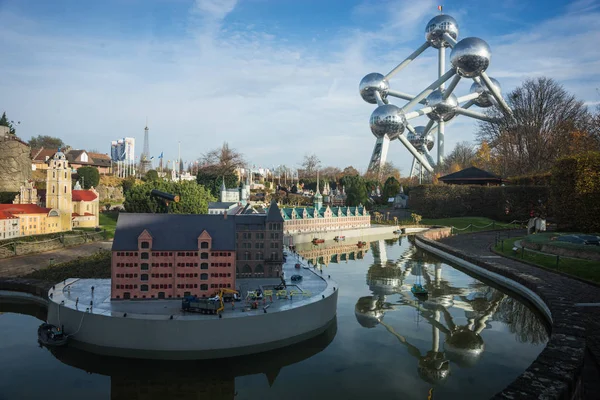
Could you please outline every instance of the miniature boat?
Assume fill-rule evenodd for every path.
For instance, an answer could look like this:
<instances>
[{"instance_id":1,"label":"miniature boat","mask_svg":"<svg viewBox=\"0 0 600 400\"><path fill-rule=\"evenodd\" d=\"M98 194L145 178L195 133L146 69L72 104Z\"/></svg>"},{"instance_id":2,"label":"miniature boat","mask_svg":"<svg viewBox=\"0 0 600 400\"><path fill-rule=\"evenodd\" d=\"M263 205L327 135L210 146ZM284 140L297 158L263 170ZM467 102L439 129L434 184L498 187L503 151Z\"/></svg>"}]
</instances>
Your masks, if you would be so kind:
<instances>
[{"instance_id":1,"label":"miniature boat","mask_svg":"<svg viewBox=\"0 0 600 400\"><path fill-rule=\"evenodd\" d=\"M324 239L314 238L312 241L313 245L314 244L324 243L325 241Z\"/></svg>"},{"instance_id":2,"label":"miniature boat","mask_svg":"<svg viewBox=\"0 0 600 400\"><path fill-rule=\"evenodd\" d=\"M343 241L345 240L345 236L337 236L333 239L336 241Z\"/></svg>"},{"instance_id":3,"label":"miniature boat","mask_svg":"<svg viewBox=\"0 0 600 400\"><path fill-rule=\"evenodd\" d=\"M401 234L402 233L401 230L396 230L392 232L395 234Z\"/></svg>"},{"instance_id":4,"label":"miniature boat","mask_svg":"<svg viewBox=\"0 0 600 400\"><path fill-rule=\"evenodd\" d=\"M46 323L42 323L38 329L38 339L43 345L48 346L52 346L56 347L63 346L67 344L68 338L61 329L53 325Z\"/></svg>"},{"instance_id":5,"label":"miniature boat","mask_svg":"<svg viewBox=\"0 0 600 400\"><path fill-rule=\"evenodd\" d=\"M416 296L424 296L428 295L428 291L420 284L414 284L411 289L411 292Z\"/></svg>"},{"instance_id":6,"label":"miniature boat","mask_svg":"<svg viewBox=\"0 0 600 400\"><path fill-rule=\"evenodd\" d=\"M295 266L296 269L300 269L301 268L301 264L300 263L296 263Z\"/></svg>"},{"instance_id":7,"label":"miniature boat","mask_svg":"<svg viewBox=\"0 0 600 400\"><path fill-rule=\"evenodd\" d=\"M360 248L366 245L366 242L364 241L359 241L357 244L358 247Z\"/></svg>"}]
</instances>

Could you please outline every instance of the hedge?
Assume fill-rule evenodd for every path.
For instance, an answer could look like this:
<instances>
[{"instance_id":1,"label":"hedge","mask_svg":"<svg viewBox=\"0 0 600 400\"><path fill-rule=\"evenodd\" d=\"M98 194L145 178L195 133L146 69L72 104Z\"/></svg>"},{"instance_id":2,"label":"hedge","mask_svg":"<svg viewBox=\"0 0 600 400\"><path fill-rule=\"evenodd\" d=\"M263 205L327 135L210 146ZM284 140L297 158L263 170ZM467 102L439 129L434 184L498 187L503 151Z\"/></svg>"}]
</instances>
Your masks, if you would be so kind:
<instances>
[{"instance_id":1,"label":"hedge","mask_svg":"<svg viewBox=\"0 0 600 400\"><path fill-rule=\"evenodd\" d=\"M555 205L554 212L558 229L594 233L600 232L600 152L591 152L565 158L558 160L552 170L551 195L552 200Z\"/></svg>"},{"instance_id":2,"label":"hedge","mask_svg":"<svg viewBox=\"0 0 600 400\"><path fill-rule=\"evenodd\" d=\"M549 188L541 186L496 186L454 185L422 185L412 188L408 205L410 209L426 218L441 218L475 216L485 217L496 220L509 222L515 220L525 220L529 218L532 209L536 216L547 216L550 204L549 199Z\"/></svg>"}]
</instances>

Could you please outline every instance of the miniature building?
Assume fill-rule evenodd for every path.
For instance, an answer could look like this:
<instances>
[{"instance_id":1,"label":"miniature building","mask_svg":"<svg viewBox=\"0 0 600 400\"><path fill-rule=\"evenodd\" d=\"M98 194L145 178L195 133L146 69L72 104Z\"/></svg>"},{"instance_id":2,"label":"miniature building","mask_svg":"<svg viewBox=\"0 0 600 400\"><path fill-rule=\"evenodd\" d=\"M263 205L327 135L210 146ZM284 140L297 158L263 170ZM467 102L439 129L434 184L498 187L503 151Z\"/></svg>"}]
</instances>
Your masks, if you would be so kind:
<instances>
[{"instance_id":1,"label":"miniature building","mask_svg":"<svg viewBox=\"0 0 600 400\"><path fill-rule=\"evenodd\" d=\"M34 187L34 183L30 181L25 182L20 191L13 202L16 205L36 205L38 208L24 207L13 208L21 217L21 234L26 235L59 232L70 230L74 227L95 227L99 225L99 195L94 189L82 190L78 182L73 190L71 171L67 157L59 151L53 154L52 158L48 160L48 165L45 190L38 190ZM42 214L46 214L49 219L46 223L42 223L40 219ZM31 216L31 223L27 216L28 211L36 214ZM53 211L51 216L49 210Z\"/></svg>"},{"instance_id":2,"label":"miniature building","mask_svg":"<svg viewBox=\"0 0 600 400\"><path fill-rule=\"evenodd\" d=\"M82 150L76 150L68 149L63 152L70 164L72 169L76 169L83 166L91 166L98 169L99 173L104 174L111 172L111 160L109 155L105 154L89 152ZM32 166L32 170L44 170L48 169L48 164L57 152L56 149L47 149L42 147L42 148L31 150Z\"/></svg>"},{"instance_id":3,"label":"miniature building","mask_svg":"<svg viewBox=\"0 0 600 400\"><path fill-rule=\"evenodd\" d=\"M99 196L93 187L89 190L72 190L72 203L73 207L72 220L73 227L95 227L99 226Z\"/></svg>"},{"instance_id":4,"label":"miniature building","mask_svg":"<svg viewBox=\"0 0 600 400\"><path fill-rule=\"evenodd\" d=\"M7 211L0 211L0 239L7 239L14 238L20 236L20 221L19 217Z\"/></svg>"},{"instance_id":5,"label":"miniature building","mask_svg":"<svg viewBox=\"0 0 600 400\"><path fill-rule=\"evenodd\" d=\"M241 189L226 189L224 178L223 179L220 192L220 200L217 202L209 202L208 207L208 214L224 214L226 213L230 215L240 212L247 203L249 192L247 183L243 184Z\"/></svg>"},{"instance_id":6,"label":"miniature building","mask_svg":"<svg viewBox=\"0 0 600 400\"><path fill-rule=\"evenodd\" d=\"M214 295L221 288L236 289L236 277L277 277L281 274L283 259L283 221L275 203L271 214L228 215L144 214L131 214L123 213L119 215L112 251L111 275L112 279L111 299L158 299L179 298L188 295L207 297Z\"/></svg>"},{"instance_id":7,"label":"miniature building","mask_svg":"<svg viewBox=\"0 0 600 400\"><path fill-rule=\"evenodd\" d=\"M60 211L56 209L45 208L34 204L0 204L0 212L7 213L19 219L20 232L19 236L25 236L61 232L62 220Z\"/></svg>"},{"instance_id":8,"label":"miniature building","mask_svg":"<svg viewBox=\"0 0 600 400\"><path fill-rule=\"evenodd\" d=\"M283 230L285 234L289 234L309 232L329 231L358 228L365 228L370 227L370 215L366 209L361 205L357 207L341 206L337 207L323 206L323 198L320 193L317 185L317 192L314 197L314 207L286 207L281 209L281 215L284 221L283 226Z\"/></svg>"}]
</instances>

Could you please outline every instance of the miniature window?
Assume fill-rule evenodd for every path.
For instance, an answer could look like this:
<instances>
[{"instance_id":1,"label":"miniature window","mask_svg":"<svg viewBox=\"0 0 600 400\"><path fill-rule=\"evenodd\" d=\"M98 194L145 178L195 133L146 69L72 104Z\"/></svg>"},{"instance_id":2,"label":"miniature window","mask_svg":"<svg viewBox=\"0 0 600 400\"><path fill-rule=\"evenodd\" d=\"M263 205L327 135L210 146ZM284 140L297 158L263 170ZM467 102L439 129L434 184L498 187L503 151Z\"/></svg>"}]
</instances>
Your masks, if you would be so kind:
<instances>
[{"instance_id":1,"label":"miniature window","mask_svg":"<svg viewBox=\"0 0 600 400\"><path fill-rule=\"evenodd\" d=\"M201 259L208 259L209 255L207 252L203 252L202 254L201 252Z\"/></svg>"},{"instance_id":2,"label":"miniature window","mask_svg":"<svg viewBox=\"0 0 600 400\"><path fill-rule=\"evenodd\" d=\"M148 279L148 274L141 274L140 278L141 278L142 281L147 281Z\"/></svg>"},{"instance_id":3,"label":"miniature window","mask_svg":"<svg viewBox=\"0 0 600 400\"><path fill-rule=\"evenodd\" d=\"M141 255L141 259L149 259L149 253L145 252L142 252Z\"/></svg>"},{"instance_id":4,"label":"miniature window","mask_svg":"<svg viewBox=\"0 0 600 400\"><path fill-rule=\"evenodd\" d=\"M208 280L208 275L207 273L203 273L202 275L201 273L200 279L203 280Z\"/></svg>"},{"instance_id":5,"label":"miniature window","mask_svg":"<svg viewBox=\"0 0 600 400\"><path fill-rule=\"evenodd\" d=\"M141 242L141 248L146 249L150 248L149 247L149 242L145 241Z\"/></svg>"},{"instance_id":6,"label":"miniature window","mask_svg":"<svg viewBox=\"0 0 600 400\"><path fill-rule=\"evenodd\" d=\"M208 290L208 285L206 284L201 284L200 287L201 290Z\"/></svg>"},{"instance_id":7,"label":"miniature window","mask_svg":"<svg viewBox=\"0 0 600 400\"><path fill-rule=\"evenodd\" d=\"M200 267L202 269L208 269L208 263L202 263Z\"/></svg>"},{"instance_id":8,"label":"miniature window","mask_svg":"<svg viewBox=\"0 0 600 400\"><path fill-rule=\"evenodd\" d=\"M208 242L201 242L201 249L208 249L209 247L209 246Z\"/></svg>"},{"instance_id":9,"label":"miniature window","mask_svg":"<svg viewBox=\"0 0 600 400\"><path fill-rule=\"evenodd\" d=\"M141 285L140 290L143 292L147 292L148 290L148 285L144 284L145 285Z\"/></svg>"}]
</instances>

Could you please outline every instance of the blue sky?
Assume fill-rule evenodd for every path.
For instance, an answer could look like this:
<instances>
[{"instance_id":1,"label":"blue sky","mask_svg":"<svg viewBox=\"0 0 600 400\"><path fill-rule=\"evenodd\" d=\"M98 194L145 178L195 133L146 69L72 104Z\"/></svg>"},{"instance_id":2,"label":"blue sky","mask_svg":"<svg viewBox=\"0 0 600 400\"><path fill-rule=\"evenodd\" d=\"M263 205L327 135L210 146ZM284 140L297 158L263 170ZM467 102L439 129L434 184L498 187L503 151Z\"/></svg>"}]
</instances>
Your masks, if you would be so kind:
<instances>
[{"instance_id":1,"label":"blue sky","mask_svg":"<svg viewBox=\"0 0 600 400\"><path fill-rule=\"evenodd\" d=\"M423 42L426 22L437 14L437 4L443 4L444 12L458 19L461 38L478 35L490 44L493 55L488 74L499 80L505 93L517 86L525 79L543 75L552 77L593 107L599 102L600 54L600 2L592 0L564 1L463 1L247 0L115 0L93 1L67 0L0 0L0 47L3 51L0 66L0 110L6 110L11 119L22 121L17 133L25 139L40 134L58 136L74 147L109 152L110 141L127 136L136 137L138 154L141 149L145 119L149 119L151 152L156 156L163 150L166 158L175 159L179 140L184 160L192 160L225 141L244 153L249 162L266 167L281 164L297 167L306 153L317 153L324 165L366 167L375 140L367 125L373 106L362 101L357 89L360 79L369 72L387 73ZM416 94L436 78L436 53L430 49L390 81L391 88ZM459 141L474 141L475 121L459 116L447 128L446 153ZM412 157L399 142L392 143L388 159L408 174ZM456 94L467 94L469 84L461 81Z\"/></svg>"}]
</instances>

